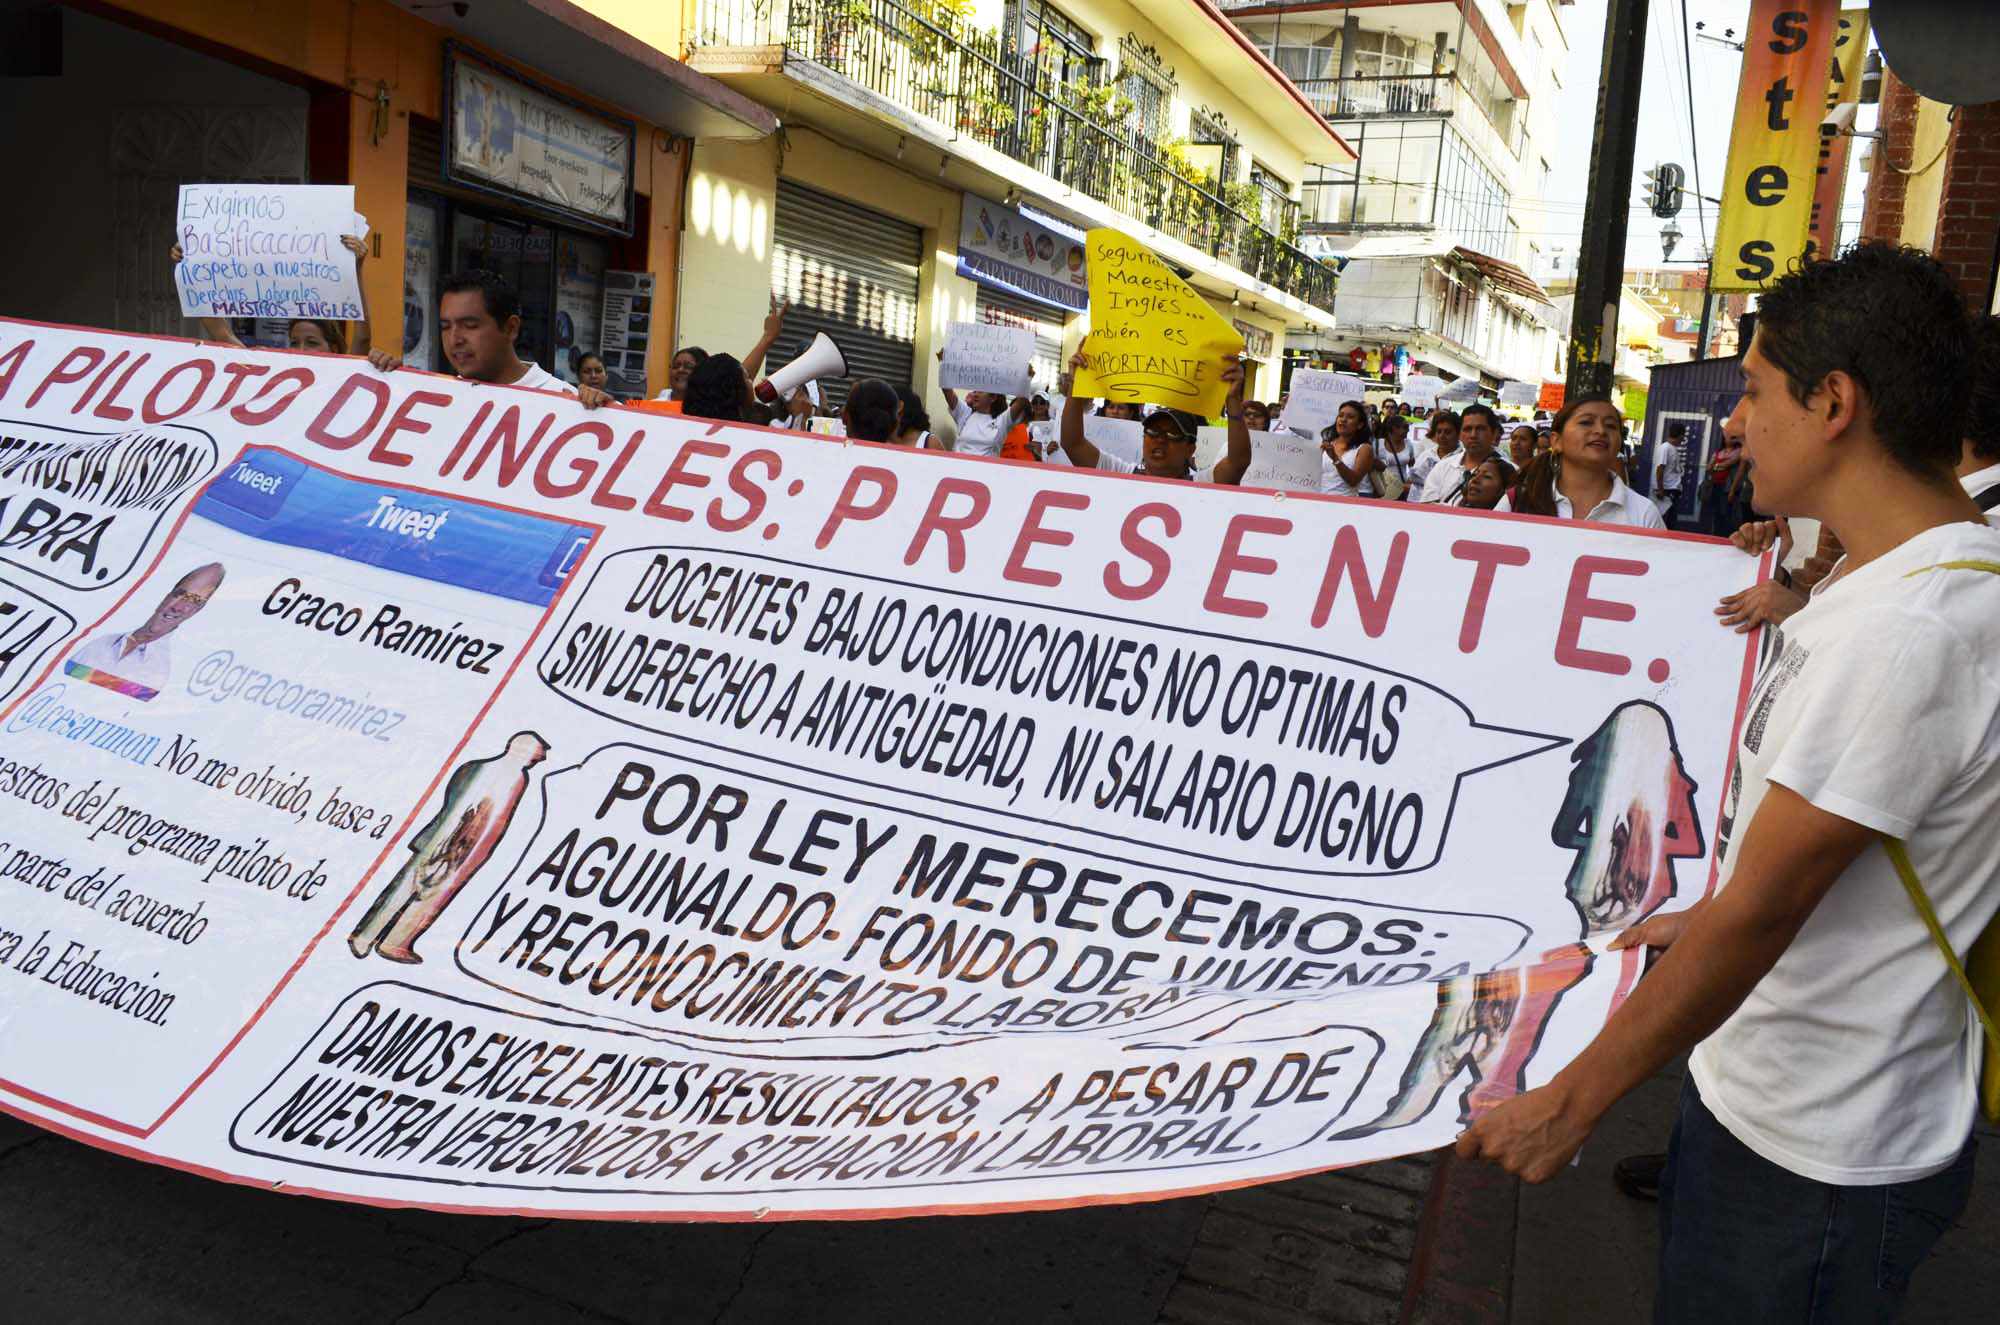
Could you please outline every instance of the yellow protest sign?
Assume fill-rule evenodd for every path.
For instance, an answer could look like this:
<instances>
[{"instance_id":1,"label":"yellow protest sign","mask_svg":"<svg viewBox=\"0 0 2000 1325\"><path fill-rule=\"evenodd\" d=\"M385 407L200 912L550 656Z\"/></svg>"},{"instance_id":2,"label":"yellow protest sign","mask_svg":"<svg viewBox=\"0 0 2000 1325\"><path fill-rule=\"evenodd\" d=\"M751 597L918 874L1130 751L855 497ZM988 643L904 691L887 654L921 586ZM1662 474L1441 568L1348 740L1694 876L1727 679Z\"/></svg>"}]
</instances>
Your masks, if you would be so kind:
<instances>
[{"instance_id":1,"label":"yellow protest sign","mask_svg":"<svg viewBox=\"0 0 2000 1325\"><path fill-rule=\"evenodd\" d=\"M1231 325L1145 246L1112 229L1098 228L1086 233L1091 331L1082 348L1089 364L1077 372L1072 390L1079 396L1101 396L1109 400L1165 405L1210 417L1221 413L1228 389L1221 379L1224 358L1243 353L1244 339Z\"/></svg>"}]
</instances>

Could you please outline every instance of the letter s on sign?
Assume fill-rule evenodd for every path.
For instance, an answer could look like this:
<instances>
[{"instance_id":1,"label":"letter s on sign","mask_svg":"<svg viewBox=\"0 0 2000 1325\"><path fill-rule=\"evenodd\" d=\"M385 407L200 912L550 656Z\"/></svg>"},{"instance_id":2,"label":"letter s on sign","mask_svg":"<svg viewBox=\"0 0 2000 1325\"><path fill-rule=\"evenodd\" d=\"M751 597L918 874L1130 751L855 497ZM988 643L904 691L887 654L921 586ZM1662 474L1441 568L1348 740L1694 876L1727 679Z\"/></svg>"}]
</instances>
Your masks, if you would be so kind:
<instances>
[{"instance_id":1,"label":"letter s on sign","mask_svg":"<svg viewBox=\"0 0 2000 1325\"><path fill-rule=\"evenodd\" d=\"M1785 10L1774 15L1771 26L1774 39L1769 44L1769 49L1774 53L1781 55L1795 54L1804 49L1809 37L1807 26L1809 16L1804 10Z\"/></svg>"},{"instance_id":2,"label":"letter s on sign","mask_svg":"<svg viewBox=\"0 0 2000 1325\"><path fill-rule=\"evenodd\" d=\"M1739 279L1761 282L1768 279L1774 273L1775 267L1773 259L1774 246L1769 240L1750 240L1741 245L1739 249L1740 264L1735 273Z\"/></svg>"}]
</instances>

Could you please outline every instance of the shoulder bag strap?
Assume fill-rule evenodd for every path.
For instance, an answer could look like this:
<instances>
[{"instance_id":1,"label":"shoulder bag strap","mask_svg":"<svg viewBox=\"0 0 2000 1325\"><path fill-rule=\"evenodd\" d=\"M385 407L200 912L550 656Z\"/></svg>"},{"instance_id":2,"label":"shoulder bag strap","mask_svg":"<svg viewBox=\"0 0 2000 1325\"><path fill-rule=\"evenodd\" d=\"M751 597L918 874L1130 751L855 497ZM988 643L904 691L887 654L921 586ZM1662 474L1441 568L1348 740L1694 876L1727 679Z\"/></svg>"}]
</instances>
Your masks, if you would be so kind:
<instances>
[{"instance_id":1,"label":"shoulder bag strap","mask_svg":"<svg viewBox=\"0 0 2000 1325\"><path fill-rule=\"evenodd\" d=\"M1960 959L1951 946L1917 874L1903 842L1883 833L1882 840L1890 861L1931 937L1972 1006L1992 1047L2000 1052L2000 1027L1979 998ZM1962 560L1938 563L1908 572L1905 578L1941 570L1970 570L2000 574L2000 563L1981 560Z\"/></svg>"},{"instance_id":2,"label":"shoulder bag strap","mask_svg":"<svg viewBox=\"0 0 2000 1325\"><path fill-rule=\"evenodd\" d=\"M1976 506L1983 512L1990 512L2000 505L2000 482L1996 482L1980 493L1975 499Z\"/></svg>"},{"instance_id":3,"label":"shoulder bag strap","mask_svg":"<svg viewBox=\"0 0 2000 1325\"><path fill-rule=\"evenodd\" d=\"M1882 840L1886 852L1914 906L1953 975L1969 1000L1990 1043L2000 1051L2000 1027L1980 1000L1962 963L1952 947L1920 881L1903 842L1884 834Z\"/></svg>"}]
</instances>

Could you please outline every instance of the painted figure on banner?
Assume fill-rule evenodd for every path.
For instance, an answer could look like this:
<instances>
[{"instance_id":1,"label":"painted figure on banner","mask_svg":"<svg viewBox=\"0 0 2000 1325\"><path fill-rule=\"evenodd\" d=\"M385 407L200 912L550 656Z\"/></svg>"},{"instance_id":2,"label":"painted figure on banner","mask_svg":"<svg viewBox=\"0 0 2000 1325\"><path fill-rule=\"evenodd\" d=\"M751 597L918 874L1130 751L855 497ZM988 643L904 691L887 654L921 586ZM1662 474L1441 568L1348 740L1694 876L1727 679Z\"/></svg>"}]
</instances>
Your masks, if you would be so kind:
<instances>
[{"instance_id":1,"label":"painted figure on banner","mask_svg":"<svg viewBox=\"0 0 2000 1325\"><path fill-rule=\"evenodd\" d=\"M414 964L422 960L413 947L465 883L479 871L504 836L528 783L528 771L546 758L550 746L536 732L521 731L510 738L503 754L462 764L450 777L437 812L408 842L410 856L349 935L349 947L359 959L373 951L391 961Z\"/></svg>"},{"instance_id":2,"label":"painted figure on banner","mask_svg":"<svg viewBox=\"0 0 2000 1325\"><path fill-rule=\"evenodd\" d=\"M1564 887L1580 916L1583 937L1626 929L1657 910L1676 890L1673 860L1700 857L1706 849L1693 797L1696 785L1688 778L1668 715L1654 703L1634 702L1619 706L1574 752L1566 796L1551 832L1556 845L1578 852Z\"/></svg>"},{"instance_id":3,"label":"painted figure on banner","mask_svg":"<svg viewBox=\"0 0 2000 1325\"><path fill-rule=\"evenodd\" d=\"M204 608L225 579L225 569L216 562L191 569L177 581L144 622L122 633L100 634L74 652L63 667L66 675L147 703L172 682L170 635Z\"/></svg>"},{"instance_id":4,"label":"painted figure on banner","mask_svg":"<svg viewBox=\"0 0 2000 1325\"><path fill-rule=\"evenodd\" d=\"M1703 856L1703 836L1694 800L1695 784L1687 774L1668 714L1652 703L1632 702L1619 706L1574 751L1565 797L1550 828L1553 843L1576 853L1563 887L1579 917L1582 938L1621 931L1650 915L1678 891L1673 861ZM1465 1126L1482 1110L1525 1089L1525 1072L1560 998L1587 976L1594 956L1585 942L1552 949L1530 967L1458 976L1437 984L1437 1008L1385 1112L1371 1123L1342 1133L1340 1139L1354 1139L1421 1121L1463 1070L1472 1077L1460 1101L1458 1122Z\"/></svg>"}]
</instances>

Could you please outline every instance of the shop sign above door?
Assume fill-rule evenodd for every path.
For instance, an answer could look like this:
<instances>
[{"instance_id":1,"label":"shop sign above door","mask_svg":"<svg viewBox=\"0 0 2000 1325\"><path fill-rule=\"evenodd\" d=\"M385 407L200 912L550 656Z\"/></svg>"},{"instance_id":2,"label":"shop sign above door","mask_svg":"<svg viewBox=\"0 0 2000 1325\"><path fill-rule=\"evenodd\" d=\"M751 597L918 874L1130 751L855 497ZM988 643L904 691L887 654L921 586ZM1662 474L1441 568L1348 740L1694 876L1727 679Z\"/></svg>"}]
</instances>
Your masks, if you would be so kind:
<instances>
[{"instance_id":1,"label":"shop sign above door","mask_svg":"<svg viewBox=\"0 0 2000 1325\"><path fill-rule=\"evenodd\" d=\"M584 108L503 69L461 46L446 46L446 83L449 93L445 175L454 182L477 190L527 200L539 208L593 228L625 235L632 232L632 185L635 125Z\"/></svg>"}]
</instances>

